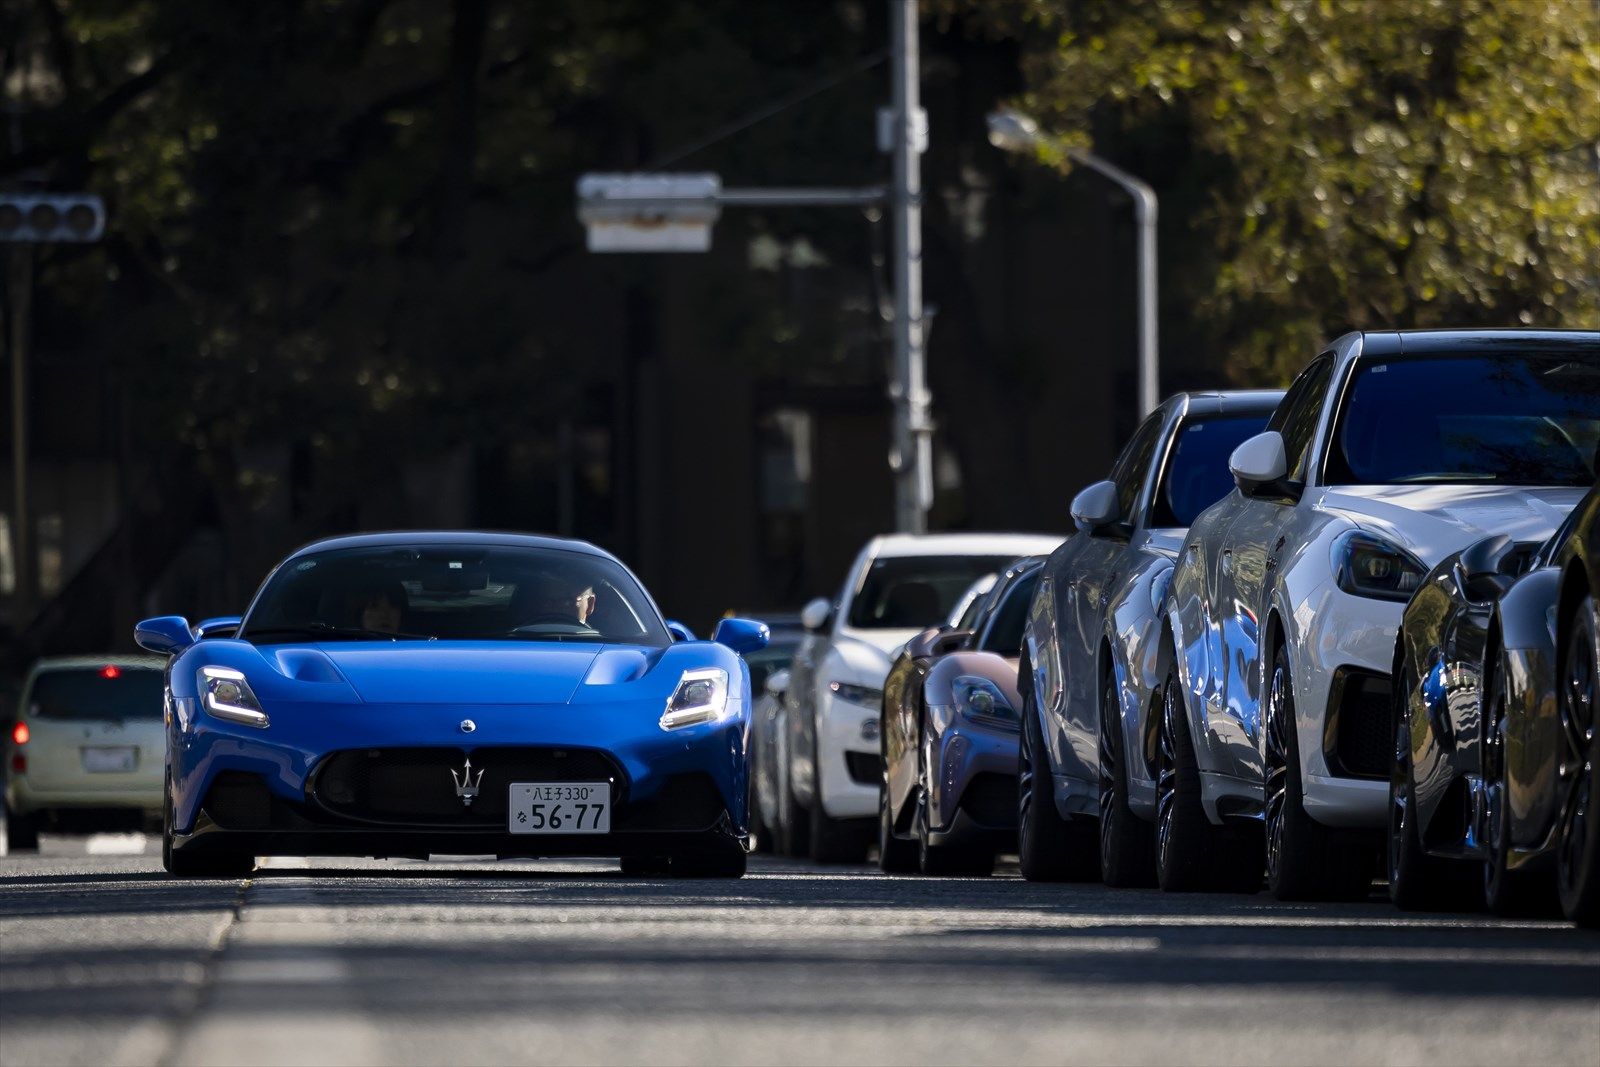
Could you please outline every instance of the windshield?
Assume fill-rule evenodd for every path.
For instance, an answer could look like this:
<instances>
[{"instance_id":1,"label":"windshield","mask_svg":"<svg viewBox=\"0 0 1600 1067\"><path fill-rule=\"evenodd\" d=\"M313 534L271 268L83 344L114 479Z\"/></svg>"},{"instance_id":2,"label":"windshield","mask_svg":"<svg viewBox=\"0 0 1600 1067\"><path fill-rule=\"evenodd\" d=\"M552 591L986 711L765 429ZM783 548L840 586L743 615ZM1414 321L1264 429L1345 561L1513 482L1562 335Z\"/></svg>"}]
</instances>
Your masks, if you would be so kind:
<instances>
[{"instance_id":1,"label":"windshield","mask_svg":"<svg viewBox=\"0 0 1600 1067\"><path fill-rule=\"evenodd\" d=\"M948 617L957 599L982 575L1003 570L1015 558L1008 556L913 556L875 559L850 605L847 626L860 629L923 629L937 624Z\"/></svg>"},{"instance_id":2,"label":"windshield","mask_svg":"<svg viewBox=\"0 0 1600 1067\"><path fill-rule=\"evenodd\" d=\"M1337 421L1326 476L1327 484L1390 484L1471 483L1585 487L1595 484L1596 447L1600 447L1600 352L1584 351L1577 355L1517 354L1438 358L1400 358L1358 364Z\"/></svg>"},{"instance_id":3,"label":"windshield","mask_svg":"<svg viewBox=\"0 0 1600 1067\"><path fill-rule=\"evenodd\" d=\"M1264 429L1270 412L1255 414L1191 418L1179 431L1162 474L1151 523L1155 527L1189 527L1200 513L1231 491L1234 485L1227 461L1237 446Z\"/></svg>"},{"instance_id":4,"label":"windshield","mask_svg":"<svg viewBox=\"0 0 1600 1067\"><path fill-rule=\"evenodd\" d=\"M511 640L613 642L664 647L671 641L650 600L622 567L608 558L558 549L467 545L377 546L339 549L298 558L280 567L260 593L238 636L259 643L343 640Z\"/></svg>"},{"instance_id":5,"label":"windshield","mask_svg":"<svg viewBox=\"0 0 1600 1067\"><path fill-rule=\"evenodd\" d=\"M1006 599L999 608L983 643L983 650L1005 656L1014 656L1020 653L1023 632L1035 587L1042 568L1036 568L1015 582L1006 593Z\"/></svg>"},{"instance_id":6,"label":"windshield","mask_svg":"<svg viewBox=\"0 0 1600 1067\"><path fill-rule=\"evenodd\" d=\"M159 720L163 713L164 676L160 669L108 665L76 669L54 669L41 672L34 680L28 700L27 715L32 718L66 720L123 722L133 720Z\"/></svg>"}]
</instances>

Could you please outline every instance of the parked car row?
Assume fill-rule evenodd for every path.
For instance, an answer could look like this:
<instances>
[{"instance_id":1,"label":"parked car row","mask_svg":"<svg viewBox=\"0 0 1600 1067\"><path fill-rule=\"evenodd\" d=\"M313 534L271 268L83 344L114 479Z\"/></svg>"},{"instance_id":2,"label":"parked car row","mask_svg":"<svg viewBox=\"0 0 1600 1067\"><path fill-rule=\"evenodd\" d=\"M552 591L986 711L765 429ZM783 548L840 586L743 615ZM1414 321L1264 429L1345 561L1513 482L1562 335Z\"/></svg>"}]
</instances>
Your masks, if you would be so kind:
<instances>
[{"instance_id":1,"label":"parked car row","mask_svg":"<svg viewBox=\"0 0 1600 1067\"><path fill-rule=\"evenodd\" d=\"M1015 847L1025 877L1192 890L1269 891L1282 900L1365 897L1382 874L1402 907L1554 908L1585 925L1600 922L1600 819L1596 791L1596 464L1600 446L1600 333L1577 330L1352 332L1321 351L1285 391L1174 395L1137 428L1109 475L1073 498L1074 534L1059 544L1002 551L994 536L974 535L959 551L932 538L877 541L861 554L836 601L813 602L791 671L773 674L766 701L794 744L757 755L756 782L778 781L775 847L821 860L860 858L869 825L868 784L876 784L879 861L885 871L987 872L996 851ZM966 556L964 575L995 575L960 620L944 617L959 581L894 593L898 578L873 561L892 543L895 556ZM894 626L873 632L857 606L866 592L892 608Z\"/></svg>"}]
</instances>

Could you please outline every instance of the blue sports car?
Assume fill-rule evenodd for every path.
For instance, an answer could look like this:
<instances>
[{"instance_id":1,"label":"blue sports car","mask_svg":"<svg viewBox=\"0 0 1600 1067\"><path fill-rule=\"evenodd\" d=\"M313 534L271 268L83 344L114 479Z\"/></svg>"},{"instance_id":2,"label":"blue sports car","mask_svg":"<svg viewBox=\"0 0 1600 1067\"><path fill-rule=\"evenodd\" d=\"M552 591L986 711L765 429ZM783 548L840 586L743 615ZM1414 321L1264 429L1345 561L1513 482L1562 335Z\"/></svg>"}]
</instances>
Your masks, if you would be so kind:
<instances>
[{"instance_id":1,"label":"blue sports car","mask_svg":"<svg viewBox=\"0 0 1600 1067\"><path fill-rule=\"evenodd\" d=\"M545 537L452 532L364 535L321 541L293 553L270 574L242 619L211 619L192 627L179 615L148 619L137 626L138 644L169 658L166 691L167 755L163 860L169 873L186 877L248 873L257 855L423 856L434 854L621 857L624 873L738 878L746 865L750 680L742 657L767 643L764 624L725 618L710 643L665 620L635 577L613 556L585 543Z\"/></svg>"}]
</instances>

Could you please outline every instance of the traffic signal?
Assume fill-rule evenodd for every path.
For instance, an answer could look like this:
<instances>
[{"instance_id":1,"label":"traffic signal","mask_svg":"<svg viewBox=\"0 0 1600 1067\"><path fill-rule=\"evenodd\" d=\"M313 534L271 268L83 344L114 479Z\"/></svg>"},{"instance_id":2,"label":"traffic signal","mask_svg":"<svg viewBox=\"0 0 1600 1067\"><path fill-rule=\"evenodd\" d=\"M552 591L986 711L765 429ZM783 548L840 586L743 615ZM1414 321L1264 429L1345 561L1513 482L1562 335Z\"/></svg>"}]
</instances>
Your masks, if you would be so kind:
<instances>
[{"instance_id":1,"label":"traffic signal","mask_svg":"<svg viewBox=\"0 0 1600 1067\"><path fill-rule=\"evenodd\" d=\"M105 209L100 197L88 194L16 193L0 193L0 242L58 243L63 242L92 242L101 238L105 223Z\"/></svg>"}]
</instances>

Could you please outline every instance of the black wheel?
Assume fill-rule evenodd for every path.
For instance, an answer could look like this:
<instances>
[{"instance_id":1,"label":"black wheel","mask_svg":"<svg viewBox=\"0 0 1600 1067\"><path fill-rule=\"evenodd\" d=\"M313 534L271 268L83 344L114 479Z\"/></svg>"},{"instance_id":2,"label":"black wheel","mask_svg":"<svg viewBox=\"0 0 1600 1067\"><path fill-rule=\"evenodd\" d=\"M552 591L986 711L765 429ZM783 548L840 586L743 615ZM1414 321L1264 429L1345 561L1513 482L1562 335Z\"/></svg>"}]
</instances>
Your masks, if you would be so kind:
<instances>
[{"instance_id":1,"label":"black wheel","mask_svg":"<svg viewBox=\"0 0 1600 1067\"><path fill-rule=\"evenodd\" d=\"M730 842L725 846L713 851L674 855L670 860L669 869L670 877L685 879L734 879L743 877L747 873L748 857L743 848L736 842Z\"/></svg>"},{"instance_id":2,"label":"black wheel","mask_svg":"<svg viewBox=\"0 0 1600 1067\"><path fill-rule=\"evenodd\" d=\"M1151 824L1138 817L1128 805L1127 769L1123 754L1123 736L1119 693L1114 676L1107 676L1101 705L1099 733L1099 845L1102 876L1106 885L1114 887L1148 887L1156 885L1154 830Z\"/></svg>"},{"instance_id":3,"label":"black wheel","mask_svg":"<svg viewBox=\"0 0 1600 1067\"><path fill-rule=\"evenodd\" d=\"M1267 886L1279 900L1351 900L1364 898L1370 891L1372 876L1371 855L1311 818L1304 809L1292 682L1286 650L1280 646L1274 654L1265 710L1265 822Z\"/></svg>"},{"instance_id":4,"label":"black wheel","mask_svg":"<svg viewBox=\"0 0 1600 1067\"><path fill-rule=\"evenodd\" d=\"M1600 798L1596 783L1596 764L1600 762L1600 744L1596 728L1597 675L1596 652L1597 629L1596 604L1587 596L1578 604L1572 617L1558 681L1558 713L1562 745L1557 771L1563 794L1558 823L1556 882L1563 912L1569 920L1586 927L1600 926L1600 812L1595 811Z\"/></svg>"},{"instance_id":5,"label":"black wheel","mask_svg":"<svg viewBox=\"0 0 1600 1067\"><path fill-rule=\"evenodd\" d=\"M37 816L22 814L14 811L7 806L4 813L5 817L3 827L5 838L5 849L0 851L0 856L8 852L38 851L39 843L39 821Z\"/></svg>"},{"instance_id":6,"label":"black wheel","mask_svg":"<svg viewBox=\"0 0 1600 1067\"><path fill-rule=\"evenodd\" d=\"M229 878L244 877L253 871L255 856L209 849L203 852L187 851L176 847L173 840L173 815L169 774L165 781L163 802L162 859L164 869L169 875L182 878Z\"/></svg>"},{"instance_id":7,"label":"black wheel","mask_svg":"<svg viewBox=\"0 0 1600 1067\"><path fill-rule=\"evenodd\" d=\"M755 773L751 770L748 803L748 826L752 841L752 851L770 853L775 851L775 840L772 829L767 824L760 804L759 791L755 781Z\"/></svg>"},{"instance_id":8,"label":"black wheel","mask_svg":"<svg viewBox=\"0 0 1600 1067\"><path fill-rule=\"evenodd\" d=\"M1548 872L1514 868L1509 863L1512 846L1509 805L1506 795L1505 770L1507 711L1504 664L1499 663L1483 692L1486 708L1483 718L1480 763L1483 777L1485 834L1482 890L1485 906L1494 914L1510 917L1546 915L1555 912L1557 904L1553 881Z\"/></svg>"},{"instance_id":9,"label":"black wheel","mask_svg":"<svg viewBox=\"0 0 1600 1067\"><path fill-rule=\"evenodd\" d=\"M938 877L986 877L992 873L995 859L992 849L930 844L926 813L925 797L920 801L916 816L918 867L922 875Z\"/></svg>"},{"instance_id":10,"label":"black wheel","mask_svg":"<svg viewBox=\"0 0 1600 1067\"><path fill-rule=\"evenodd\" d=\"M1158 886L1167 891L1193 891L1210 889L1215 834L1201 802L1201 785L1176 666L1170 666L1161 690L1157 785L1156 868Z\"/></svg>"},{"instance_id":11,"label":"black wheel","mask_svg":"<svg viewBox=\"0 0 1600 1067\"><path fill-rule=\"evenodd\" d=\"M1024 695L1023 723L1019 741L1018 816L1019 863L1021 875L1028 880L1042 882L1085 881L1098 879L1098 847L1090 827L1069 822L1060 815L1056 807L1051 773L1033 692L1030 688Z\"/></svg>"},{"instance_id":12,"label":"black wheel","mask_svg":"<svg viewBox=\"0 0 1600 1067\"><path fill-rule=\"evenodd\" d=\"M819 772L813 803L809 811L809 858L813 863L834 864L865 863L871 837L870 824L865 820L838 820L827 815L822 806Z\"/></svg>"},{"instance_id":13,"label":"black wheel","mask_svg":"<svg viewBox=\"0 0 1600 1067\"><path fill-rule=\"evenodd\" d=\"M668 856L625 856L620 859L621 874L628 877L661 878L668 876L672 870L672 862Z\"/></svg>"},{"instance_id":14,"label":"black wheel","mask_svg":"<svg viewBox=\"0 0 1600 1067\"><path fill-rule=\"evenodd\" d=\"M1391 766L1387 854L1390 899L1395 906L1405 910L1473 909L1479 903L1471 898L1480 881L1465 862L1429 856L1422 845L1415 819L1411 751L1411 720L1408 708L1409 695L1416 685L1408 669L1404 668L1397 674L1393 715L1393 750Z\"/></svg>"},{"instance_id":15,"label":"black wheel","mask_svg":"<svg viewBox=\"0 0 1600 1067\"><path fill-rule=\"evenodd\" d=\"M914 841L902 839L896 836L893 829L888 797L887 764L885 760L884 780L880 787L878 831L878 866L884 874L907 874L916 872L919 868L918 844Z\"/></svg>"}]
</instances>

